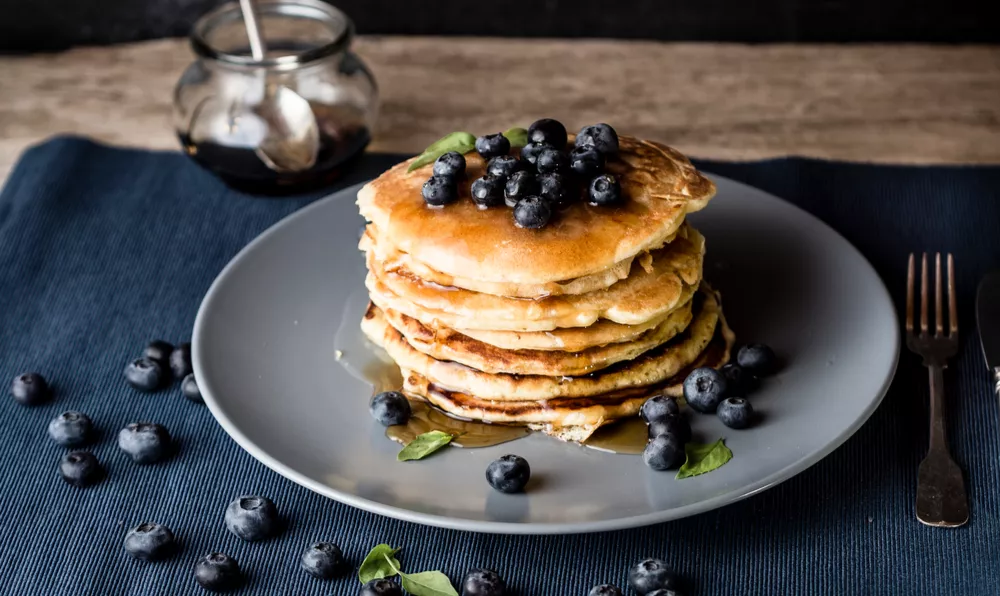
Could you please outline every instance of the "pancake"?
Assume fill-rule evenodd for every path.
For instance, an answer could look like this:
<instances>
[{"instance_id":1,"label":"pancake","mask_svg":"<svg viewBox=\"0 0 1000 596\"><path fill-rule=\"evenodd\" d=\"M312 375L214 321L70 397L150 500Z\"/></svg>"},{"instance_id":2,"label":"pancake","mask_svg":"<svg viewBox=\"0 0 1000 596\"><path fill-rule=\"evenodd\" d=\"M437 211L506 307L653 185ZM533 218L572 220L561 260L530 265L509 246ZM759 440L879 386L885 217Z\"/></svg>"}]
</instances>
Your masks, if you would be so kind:
<instances>
[{"instance_id":1,"label":"pancake","mask_svg":"<svg viewBox=\"0 0 1000 596\"><path fill-rule=\"evenodd\" d=\"M515 227L510 208L478 209L469 196L469 184L460 184L459 200L442 208L429 208L422 199L421 188L432 172L431 164L406 172L413 159L397 165L360 189L357 202L362 215L376 226L382 238L424 265L445 275L489 282L523 284L547 284L598 274L649 249L660 246L678 229L688 213L703 209L715 192L714 184L695 170L690 161L676 150L658 143L621 135L619 159L610 160L605 169L619 177L625 200L617 207L594 207L580 201L559 213L546 227L536 230ZM485 162L476 152L466 154L466 178L471 181L485 174Z\"/></svg>"},{"instance_id":2,"label":"pancake","mask_svg":"<svg viewBox=\"0 0 1000 596\"><path fill-rule=\"evenodd\" d=\"M630 361L620 363L585 376L561 377L532 375L488 374L454 362L436 360L413 348L400 333L387 322L379 309L371 309L362 320L362 329L371 340L385 349L389 355L402 369L420 374L439 387L491 400L506 401L538 401L561 397L585 397L603 394L627 388L656 384L674 375L696 359L712 338L720 318L720 306L714 293L702 291L695 297L694 318L685 331L667 342Z\"/></svg>"},{"instance_id":3,"label":"pancake","mask_svg":"<svg viewBox=\"0 0 1000 596\"><path fill-rule=\"evenodd\" d=\"M456 288L446 288L402 273L385 271L369 251L366 283L372 301L381 308L397 311L428 324L439 323L452 328L512 331L550 331L558 328L588 327L601 318L625 325L637 325L663 316L679 306L686 287L696 285L701 278L705 239L695 230L685 225L674 241L653 253L651 263L635 261L629 276L607 289L580 295L552 296L536 300L507 298Z\"/></svg>"},{"instance_id":4,"label":"pancake","mask_svg":"<svg viewBox=\"0 0 1000 596\"><path fill-rule=\"evenodd\" d=\"M662 322L631 342L613 343L577 351L539 350L514 350L502 349L450 330L434 331L413 318L391 310L383 310L382 314L393 328L402 334L413 348L436 359L456 362L487 373L504 373L528 375L573 376L586 374L625 360L629 360L669 340L684 330L692 319L691 305L688 303L673 311ZM379 308L370 304L369 309Z\"/></svg>"}]
</instances>

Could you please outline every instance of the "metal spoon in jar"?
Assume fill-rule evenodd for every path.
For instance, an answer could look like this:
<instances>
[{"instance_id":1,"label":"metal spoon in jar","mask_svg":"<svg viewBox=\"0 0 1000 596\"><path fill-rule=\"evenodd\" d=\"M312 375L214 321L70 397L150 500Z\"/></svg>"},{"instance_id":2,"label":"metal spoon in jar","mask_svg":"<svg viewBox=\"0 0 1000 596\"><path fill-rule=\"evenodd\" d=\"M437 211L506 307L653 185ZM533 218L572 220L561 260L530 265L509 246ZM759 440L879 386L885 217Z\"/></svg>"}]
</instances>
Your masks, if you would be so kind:
<instances>
[{"instance_id":1,"label":"metal spoon in jar","mask_svg":"<svg viewBox=\"0 0 1000 596\"><path fill-rule=\"evenodd\" d=\"M259 105L254 108L255 113L267 123L267 132L254 152L270 169L281 172L295 172L309 169L315 164L319 148L319 131L315 116L307 100L289 88L264 81L264 95ZM239 0L246 28L252 56L257 61L264 60L266 53L266 48L261 34L256 7L253 0Z\"/></svg>"}]
</instances>

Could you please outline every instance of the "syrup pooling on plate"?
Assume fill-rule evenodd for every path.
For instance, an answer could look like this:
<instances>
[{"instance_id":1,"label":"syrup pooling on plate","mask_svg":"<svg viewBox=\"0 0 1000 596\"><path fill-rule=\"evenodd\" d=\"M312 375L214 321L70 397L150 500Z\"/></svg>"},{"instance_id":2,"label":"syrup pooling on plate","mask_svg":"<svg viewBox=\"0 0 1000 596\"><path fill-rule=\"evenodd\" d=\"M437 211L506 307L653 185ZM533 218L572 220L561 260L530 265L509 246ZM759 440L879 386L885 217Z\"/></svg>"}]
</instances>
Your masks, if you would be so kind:
<instances>
[{"instance_id":1,"label":"syrup pooling on plate","mask_svg":"<svg viewBox=\"0 0 1000 596\"><path fill-rule=\"evenodd\" d=\"M528 436L532 431L522 426L503 425L459 420L424 402L411 399L412 414L407 424L387 427L386 436L393 440L405 445L421 434L436 430L452 434L454 438L451 444L463 448L476 448L497 445Z\"/></svg>"}]
</instances>

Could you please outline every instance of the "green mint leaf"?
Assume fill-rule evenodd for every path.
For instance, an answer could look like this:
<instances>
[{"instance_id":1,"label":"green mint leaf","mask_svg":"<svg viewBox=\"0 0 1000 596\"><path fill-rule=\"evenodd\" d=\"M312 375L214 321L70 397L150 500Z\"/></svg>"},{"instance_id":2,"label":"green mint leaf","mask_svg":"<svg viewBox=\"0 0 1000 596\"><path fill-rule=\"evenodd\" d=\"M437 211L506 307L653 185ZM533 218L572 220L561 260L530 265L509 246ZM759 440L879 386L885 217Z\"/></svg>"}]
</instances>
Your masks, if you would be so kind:
<instances>
[{"instance_id":1,"label":"green mint leaf","mask_svg":"<svg viewBox=\"0 0 1000 596\"><path fill-rule=\"evenodd\" d=\"M706 473L717 469L732 459L733 455L732 451L724 445L724 440L720 438L716 442L708 444L701 444L689 443L685 445L686 460L678 471L676 478L681 479Z\"/></svg>"},{"instance_id":2,"label":"green mint leaf","mask_svg":"<svg viewBox=\"0 0 1000 596\"><path fill-rule=\"evenodd\" d=\"M525 147L528 143L528 132L526 129L518 127L513 127L501 134L509 140L512 148L516 148Z\"/></svg>"},{"instance_id":3,"label":"green mint leaf","mask_svg":"<svg viewBox=\"0 0 1000 596\"><path fill-rule=\"evenodd\" d=\"M426 571L421 573L411 574L407 574L399 572L401 579L402 587L410 594L414 596L459 596L446 575L439 571Z\"/></svg>"},{"instance_id":4,"label":"green mint leaf","mask_svg":"<svg viewBox=\"0 0 1000 596\"><path fill-rule=\"evenodd\" d=\"M399 548L393 548L387 544L379 544L371 550L360 565L358 573L358 578L362 584L366 583L374 579L391 577L397 574L399 569L399 562L395 559L395 555L399 552Z\"/></svg>"},{"instance_id":5,"label":"green mint leaf","mask_svg":"<svg viewBox=\"0 0 1000 596\"><path fill-rule=\"evenodd\" d=\"M397 456L397 461L401 461L419 460L435 452L441 448L449 444L454 438L453 434L446 433L438 430L434 430L420 435L415 438L400 451Z\"/></svg>"},{"instance_id":6,"label":"green mint leaf","mask_svg":"<svg viewBox=\"0 0 1000 596\"><path fill-rule=\"evenodd\" d=\"M410 172L418 168L433 162L439 157L445 153L452 151L458 152L462 154L468 153L474 150L476 137L469 133L465 132L454 132L442 138L428 146L416 160L408 167L407 171Z\"/></svg>"}]
</instances>

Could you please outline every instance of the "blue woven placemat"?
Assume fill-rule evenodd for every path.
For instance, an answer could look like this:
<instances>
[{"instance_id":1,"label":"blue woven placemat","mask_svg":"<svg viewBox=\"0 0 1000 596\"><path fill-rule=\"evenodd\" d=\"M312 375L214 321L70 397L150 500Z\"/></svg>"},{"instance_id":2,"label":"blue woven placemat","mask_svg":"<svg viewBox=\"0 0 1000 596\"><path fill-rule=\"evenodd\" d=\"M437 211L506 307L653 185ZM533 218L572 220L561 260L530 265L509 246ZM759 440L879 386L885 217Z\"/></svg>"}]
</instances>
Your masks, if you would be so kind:
<instances>
[{"instance_id":1,"label":"blue woven placemat","mask_svg":"<svg viewBox=\"0 0 1000 596\"><path fill-rule=\"evenodd\" d=\"M264 468L229 439L204 407L186 401L177 389L141 395L124 384L121 368L153 337L187 342L201 297L226 262L259 232L321 194L289 199L258 199L233 192L179 154L114 149L76 138L58 138L27 151L0 195L0 382L35 369L55 384L56 398L50 405L26 409L5 395L0 400L0 594L200 594L192 576L195 558L216 549L236 557L249 578L241 594L354 595L359 585L352 578L322 583L297 570L299 552L313 539L335 540L355 563L378 541L404 547L403 560L411 569L441 569L457 581L469 566L498 568L518 595L572 596L604 581L624 584L628 566L644 556L658 556L672 563L687 579L688 594L997 594L1000 581L1000 446L997 402L990 392L973 325L973 292L980 275L1000 265L1000 167L896 167L833 163L793 158L741 164L701 162L699 167L763 188L812 212L841 232L870 259L901 306L906 254L921 249L952 251L957 259L964 350L946 378L952 451L967 475L972 518L968 526L951 531L920 526L912 512L916 471L926 446L926 377L915 358L905 353L890 392L871 420L840 449L801 475L746 501L695 517L636 530L579 536L505 537L426 528L359 511L311 493ZM85 491L67 486L57 474L61 450L46 437L47 421L66 408L89 413L103 433L94 450L110 471L106 481ZM244 544L224 530L223 512L230 499L245 493L269 494L291 521L287 532L265 543ZM168 462L148 467L133 466L114 444L118 428L139 418L164 423L180 442L180 453ZM148 519L169 525L183 542L181 553L167 561L147 565L128 558L121 545L126 529ZM374 176L401 157L368 154L342 186Z\"/></svg>"}]
</instances>

